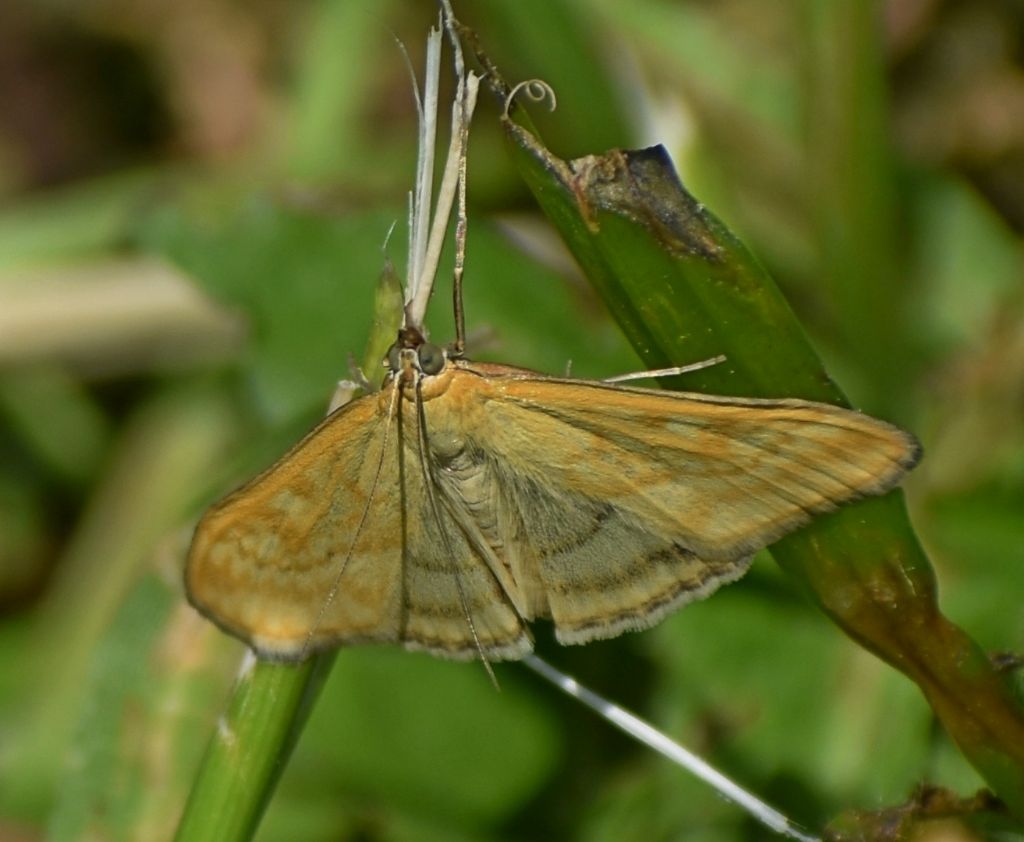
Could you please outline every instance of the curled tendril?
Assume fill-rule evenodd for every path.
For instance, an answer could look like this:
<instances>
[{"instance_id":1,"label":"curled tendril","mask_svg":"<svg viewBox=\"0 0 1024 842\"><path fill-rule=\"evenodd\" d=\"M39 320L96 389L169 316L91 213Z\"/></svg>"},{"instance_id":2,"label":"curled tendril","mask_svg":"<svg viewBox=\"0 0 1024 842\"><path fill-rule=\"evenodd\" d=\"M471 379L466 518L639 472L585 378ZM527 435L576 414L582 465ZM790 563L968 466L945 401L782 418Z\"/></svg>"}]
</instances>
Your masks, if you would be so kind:
<instances>
[{"instance_id":1,"label":"curled tendril","mask_svg":"<svg viewBox=\"0 0 1024 842\"><path fill-rule=\"evenodd\" d=\"M557 102L555 92L549 84L541 79L530 79L518 83L512 88L505 101L503 116L507 118L516 97L521 93L530 101L540 103L546 100L550 100L550 110L554 111L557 106Z\"/></svg>"}]
</instances>

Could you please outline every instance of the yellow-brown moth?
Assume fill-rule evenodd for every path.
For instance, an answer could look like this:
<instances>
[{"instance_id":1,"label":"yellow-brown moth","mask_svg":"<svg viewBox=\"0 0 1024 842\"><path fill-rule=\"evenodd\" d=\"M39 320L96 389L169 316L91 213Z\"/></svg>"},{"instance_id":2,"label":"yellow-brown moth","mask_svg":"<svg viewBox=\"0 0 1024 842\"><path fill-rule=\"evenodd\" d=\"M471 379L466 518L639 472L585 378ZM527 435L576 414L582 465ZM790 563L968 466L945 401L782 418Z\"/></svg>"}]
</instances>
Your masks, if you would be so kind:
<instances>
[{"instance_id":1,"label":"yellow-brown moth","mask_svg":"<svg viewBox=\"0 0 1024 842\"><path fill-rule=\"evenodd\" d=\"M271 468L211 508L198 524L186 565L188 598L203 614L268 658L297 659L330 646L386 641L446 656L515 659L531 651L529 621L550 616L561 643L580 643L650 626L675 608L743 575L754 553L814 518L849 501L889 491L918 460L921 451L914 437L882 421L835 406L799 400L759 400L662 391L547 376L518 368L465 360L461 284L465 239L465 148L479 77L465 71L451 7L442 0L444 25L453 53L457 81L451 143L431 223L432 150L441 34L433 29L428 39L428 73L420 111L420 152L410 225L410 254L403 326L387 356L384 388L337 409ZM455 274L456 339L451 352L426 341L422 325L447 223L458 197Z\"/></svg>"},{"instance_id":2,"label":"yellow-brown moth","mask_svg":"<svg viewBox=\"0 0 1024 842\"><path fill-rule=\"evenodd\" d=\"M426 341L418 329L405 327L389 353L383 389L336 410L271 468L208 510L197 527L187 564L186 583L190 601L206 616L268 658L293 659L342 644L388 642L451 657L520 658L532 649L527 622L550 616L560 643L580 643L649 627L677 607L743 575L754 553L821 514L856 499L889 491L920 458L916 438L886 422L836 406L794 399L771 400L708 396L551 377L504 365L472 362Z\"/></svg>"}]
</instances>

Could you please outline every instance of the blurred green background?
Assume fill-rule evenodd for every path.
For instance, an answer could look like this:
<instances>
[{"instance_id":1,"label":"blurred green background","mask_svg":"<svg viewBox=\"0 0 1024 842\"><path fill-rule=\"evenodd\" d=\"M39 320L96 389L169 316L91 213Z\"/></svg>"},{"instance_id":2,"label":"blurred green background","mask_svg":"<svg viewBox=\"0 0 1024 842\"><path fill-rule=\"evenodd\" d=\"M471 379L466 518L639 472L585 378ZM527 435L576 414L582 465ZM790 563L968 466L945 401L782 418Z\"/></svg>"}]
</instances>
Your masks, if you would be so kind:
<instances>
[{"instance_id":1,"label":"blurred green background","mask_svg":"<svg viewBox=\"0 0 1024 842\"><path fill-rule=\"evenodd\" d=\"M398 37L419 69L434 3L419 0L151 4L135 0L21 2L0 5L0 840L166 838L171 834L202 750L226 698L243 649L197 618L181 599L180 572L191 526L203 506L268 462L321 416L336 380L349 376L349 354L361 359L371 323L373 288L387 256L404 266L404 220L415 160L415 109ZM563 157L664 142L689 189L739 234L772 271L853 403L916 431L928 454L906 485L915 523L940 575L943 610L992 652L1024 651L1024 69L1024 16L1014 3L706 0L469 0L455 6L510 80L542 77L558 92L558 110L533 115L549 147ZM515 665L498 665L499 694L480 668L382 648L343 651L260 830L259 840L681 839L717 842L766 838L739 811ZM636 710L798 820L816 828L843 809L899 804L923 780L970 794L981 781L943 736L914 686L843 637L764 556L744 580L647 632L581 648L557 648L546 625L536 628L539 653L611 698ZM470 228L465 291L471 356L597 378L637 368L637 360L545 225L505 156L495 103L483 94L470 144ZM429 322L442 342L452 334L445 270Z\"/></svg>"}]
</instances>

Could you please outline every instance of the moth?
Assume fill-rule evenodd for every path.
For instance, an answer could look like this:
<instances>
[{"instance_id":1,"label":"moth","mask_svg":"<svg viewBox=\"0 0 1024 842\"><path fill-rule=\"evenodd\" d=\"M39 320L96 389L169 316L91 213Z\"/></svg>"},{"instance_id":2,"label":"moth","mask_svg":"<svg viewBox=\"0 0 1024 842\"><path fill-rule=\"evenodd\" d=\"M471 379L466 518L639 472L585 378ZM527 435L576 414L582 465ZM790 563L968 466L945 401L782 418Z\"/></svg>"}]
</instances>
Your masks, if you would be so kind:
<instances>
[{"instance_id":1,"label":"moth","mask_svg":"<svg viewBox=\"0 0 1024 842\"><path fill-rule=\"evenodd\" d=\"M848 502L888 491L916 464L922 450L913 436L883 421L836 406L795 399L748 399L666 391L547 376L506 365L474 362L427 341L420 330L406 326L389 352L383 389L337 409L273 466L209 510L198 524L187 563L186 586L192 604L227 632L243 640L265 658L298 659L325 648L356 643L393 643L453 658L518 659L531 651L530 621L550 617L559 642L572 645L649 627L682 604L705 596L746 572L753 554L820 515Z\"/></svg>"},{"instance_id":2,"label":"moth","mask_svg":"<svg viewBox=\"0 0 1024 842\"><path fill-rule=\"evenodd\" d=\"M675 608L743 575L755 553L815 517L853 500L889 491L920 458L915 438L884 421L830 405L799 400L759 400L672 392L550 376L509 366L469 361L465 356L461 285L466 233L465 195L466 141L480 77L465 70L451 6L441 0L456 72L451 143L431 221L433 153L441 33L430 31L426 88L416 104L420 119L420 153L410 219L410 255L402 330L387 355L383 388L337 409L273 466L207 511L196 528L185 571L187 597L200 612L267 658L300 659L325 648L356 643L391 643L455 658L517 659L531 651L530 621L549 617L562 644L581 643L649 627ZM422 325L445 230L457 197L454 344L450 350L427 341Z\"/></svg>"}]
</instances>

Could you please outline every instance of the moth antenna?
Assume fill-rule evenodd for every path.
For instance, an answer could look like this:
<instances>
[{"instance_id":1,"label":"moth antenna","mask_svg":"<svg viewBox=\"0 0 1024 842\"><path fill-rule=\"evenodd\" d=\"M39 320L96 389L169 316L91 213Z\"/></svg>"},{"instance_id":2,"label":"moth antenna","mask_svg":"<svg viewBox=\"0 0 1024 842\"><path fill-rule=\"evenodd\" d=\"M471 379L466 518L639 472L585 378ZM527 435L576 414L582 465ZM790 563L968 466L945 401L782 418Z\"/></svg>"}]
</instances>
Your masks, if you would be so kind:
<instances>
[{"instance_id":1,"label":"moth antenna","mask_svg":"<svg viewBox=\"0 0 1024 842\"><path fill-rule=\"evenodd\" d=\"M420 460L424 483L432 512L446 552L453 564L452 568L461 607L476 649L493 686L500 691L499 685L490 662L480 642L468 603L463 585L455 559L454 549L443 526L439 504L435 495L434 478L430 470L427 454L428 441L425 415L421 395L421 377L417 375L415 386L415 394Z\"/></svg>"},{"instance_id":2,"label":"moth antenna","mask_svg":"<svg viewBox=\"0 0 1024 842\"><path fill-rule=\"evenodd\" d=\"M557 100L554 90L548 83L541 79L537 78L521 81L512 88L505 100L503 112L503 118L508 119L516 98L521 93L532 102L541 103L546 100L550 100L550 110L554 111L557 106Z\"/></svg>"},{"instance_id":3,"label":"moth antenna","mask_svg":"<svg viewBox=\"0 0 1024 842\"><path fill-rule=\"evenodd\" d=\"M327 594L306 636L302 651L301 657L305 658L310 652L313 635L319 627L328 609L335 599L340 588L340 582L351 559L369 515L370 510L382 471L390 437L391 423L395 416L395 410L399 394L399 383L397 377L394 382L386 420L381 453L374 475L373 481L350 545Z\"/></svg>"},{"instance_id":4,"label":"moth antenna","mask_svg":"<svg viewBox=\"0 0 1024 842\"><path fill-rule=\"evenodd\" d=\"M608 378L604 378L601 382L609 384L633 380L674 376L692 372L717 365L727 360L726 355L718 355L711 358L680 366L626 373Z\"/></svg>"}]
</instances>

